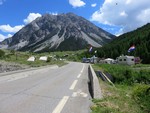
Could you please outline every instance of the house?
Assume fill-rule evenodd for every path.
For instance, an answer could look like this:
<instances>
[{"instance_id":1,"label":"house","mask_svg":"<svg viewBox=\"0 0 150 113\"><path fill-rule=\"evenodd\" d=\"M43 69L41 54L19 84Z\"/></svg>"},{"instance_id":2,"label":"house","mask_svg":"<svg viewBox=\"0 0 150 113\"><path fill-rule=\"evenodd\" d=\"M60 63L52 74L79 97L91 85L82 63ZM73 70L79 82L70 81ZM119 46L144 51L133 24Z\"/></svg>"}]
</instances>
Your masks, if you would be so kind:
<instances>
[{"instance_id":1,"label":"house","mask_svg":"<svg viewBox=\"0 0 150 113\"><path fill-rule=\"evenodd\" d=\"M116 58L118 64L122 64L133 65L135 64L135 61L134 58L135 60L134 56L130 56L124 55L126 56L123 55L118 57L117 56L117 60Z\"/></svg>"}]
</instances>

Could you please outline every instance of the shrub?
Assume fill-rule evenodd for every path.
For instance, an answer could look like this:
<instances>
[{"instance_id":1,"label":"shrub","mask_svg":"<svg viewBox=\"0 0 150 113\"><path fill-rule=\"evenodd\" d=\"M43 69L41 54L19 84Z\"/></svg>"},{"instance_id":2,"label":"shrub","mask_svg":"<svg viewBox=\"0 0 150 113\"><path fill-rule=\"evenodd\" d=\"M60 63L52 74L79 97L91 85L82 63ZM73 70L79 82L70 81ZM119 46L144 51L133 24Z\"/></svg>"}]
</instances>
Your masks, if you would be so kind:
<instances>
[{"instance_id":1,"label":"shrub","mask_svg":"<svg viewBox=\"0 0 150 113\"><path fill-rule=\"evenodd\" d=\"M10 53L13 55L15 55L15 50L10 50Z\"/></svg>"},{"instance_id":2,"label":"shrub","mask_svg":"<svg viewBox=\"0 0 150 113\"><path fill-rule=\"evenodd\" d=\"M103 64L105 65L100 65L101 68L103 68L104 72L110 73L113 76L114 80L115 83L122 84L122 83L125 84L132 85L134 83L141 83L150 84L150 70L139 70L141 71L133 70L131 67L127 66L119 65L115 65Z\"/></svg>"},{"instance_id":3,"label":"shrub","mask_svg":"<svg viewBox=\"0 0 150 113\"><path fill-rule=\"evenodd\" d=\"M5 54L5 52L4 51L0 49L0 58L4 56Z\"/></svg>"},{"instance_id":4,"label":"shrub","mask_svg":"<svg viewBox=\"0 0 150 113\"><path fill-rule=\"evenodd\" d=\"M143 84L140 84L136 85L133 91L132 96L134 99L138 104L139 106L140 104L141 110L142 108L145 112L149 113L150 111L150 86L148 85Z\"/></svg>"},{"instance_id":5,"label":"shrub","mask_svg":"<svg viewBox=\"0 0 150 113\"><path fill-rule=\"evenodd\" d=\"M120 65L113 65L105 64L100 66L105 69L104 70L104 71L109 73L113 76L115 84L116 83L120 83L118 84L123 83L127 83L131 84L131 80L132 76L131 78L132 74L132 71L129 67Z\"/></svg>"},{"instance_id":6,"label":"shrub","mask_svg":"<svg viewBox=\"0 0 150 113\"><path fill-rule=\"evenodd\" d=\"M49 62L53 59L51 57L47 57L47 62Z\"/></svg>"}]
</instances>

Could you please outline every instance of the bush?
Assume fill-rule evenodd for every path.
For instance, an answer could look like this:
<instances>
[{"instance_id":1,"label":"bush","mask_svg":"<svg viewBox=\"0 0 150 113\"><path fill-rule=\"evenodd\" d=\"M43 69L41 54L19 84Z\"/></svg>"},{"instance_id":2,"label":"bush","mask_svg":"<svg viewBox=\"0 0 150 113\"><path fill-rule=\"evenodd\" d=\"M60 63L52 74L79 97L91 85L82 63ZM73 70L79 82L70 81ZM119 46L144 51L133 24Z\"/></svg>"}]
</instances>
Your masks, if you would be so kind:
<instances>
[{"instance_id":1,"label":"bush","mask_svg":"<svg viewBox=\"0 0 150 113\"><path fill-rule=\"evenodd\" d=\"M143 84L140 84L136 85L133 91L132 96L134 99L138 104L139 106L140 104L141 110L142 108L145 112L149 113L150 111L150 86L148 85Z\"/></svg>"},{"instance_id":2,"label":"bush","mask_svg":"<svg viewBox=\"0 0 150 113\"><path fill-rule=\"evenodd\" d=\"M140 75L139 79L141 80L138 80L146 84L150 84L150 70L140 70L139 75L140 73L139 77Z\"/></svg>"},{"instance_id":3,"label":"bush","mask_svg":"<svg viewBox=\"0 0 150 113\"><path fill-rule=\"evenodd\" d=\"M49 62L53 59L51 57L47 57L47 62Z\"/></svg>"},{"instance_id":4,"label":"bush","mask_svg":"<svg viewBox=\"0 0 150 113\"><path fill-rule=\"evenodd\" d=\"M0 58L4 56L5 54L5 52L4 51L0 49Z\"/></svg>"},{"instance_id":5,"label":"bush","mask_svg":"<svg viewBox=\"0 0 150 113\"><path fill-rule=\"evenodd\" d=\"M114 80L115 83L122 84L126 84L131 85L135 83L141 83L150 84L150 70L139 70L141 71L134 70L130 67L128 66L118 65L114 65L104 64L99 66L102 67L104 71L105 72L109 73L113 76Z\"/></svg>"},{"instance_id":6,"label":"bush","mask_svg":"<svg viewBox=\"0 0 150 113\"><path fill-rule=\"evenodd\" d=\"M109 73L113 76L115 84L116 83L120 83L118 84L122 83L126 83L131 84L131 79L132 71L129 67L120 65L114 65L104 64L100 66L104 69L105 72Z\"/></svg>"}]
</instances>

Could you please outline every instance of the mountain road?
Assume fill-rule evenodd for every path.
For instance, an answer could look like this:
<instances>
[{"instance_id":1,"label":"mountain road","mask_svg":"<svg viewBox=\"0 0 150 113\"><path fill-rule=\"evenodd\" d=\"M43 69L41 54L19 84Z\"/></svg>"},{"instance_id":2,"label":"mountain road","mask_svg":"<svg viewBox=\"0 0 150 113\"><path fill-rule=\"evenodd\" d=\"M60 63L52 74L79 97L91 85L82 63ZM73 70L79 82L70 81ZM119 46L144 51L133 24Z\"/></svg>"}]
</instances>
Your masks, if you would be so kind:
<instances>
[{"instance_id":1,"label":"mountain road","mask_svg":"<svg viewBox=\"0 0 150 113\"><path fill-rule=\"evenodd\" d=\"M88 64L78 63L73 62L61 67L54 67L56 68L49 67L41 68L37 70L29 70L17 73L13 73L8 75L2 76L0 76L0 113L90 113L91 97L89 93L88 84Z\"/></svg>"}]
</instances>

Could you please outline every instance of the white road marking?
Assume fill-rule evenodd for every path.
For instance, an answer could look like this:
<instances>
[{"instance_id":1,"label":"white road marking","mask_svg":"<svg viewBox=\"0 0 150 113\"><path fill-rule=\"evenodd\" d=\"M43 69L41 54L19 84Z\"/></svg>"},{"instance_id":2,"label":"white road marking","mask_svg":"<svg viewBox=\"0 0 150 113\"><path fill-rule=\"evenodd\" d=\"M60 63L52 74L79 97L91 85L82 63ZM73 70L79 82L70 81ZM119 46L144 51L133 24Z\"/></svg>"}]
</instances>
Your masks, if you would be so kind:
<instances>
[{"instance_id":1,"label":"white road marking","mask_svg":"<svg viewBox=\"0 0 150 113\"><path fill-rule=\"evenodd\" d=\"M56 107L53 111L52 113L60 113L65 105L69 98L69 96L64 96Z\"/></svg>"},{"instance_id":2,"label":"white road marking","mask_svg":"<svg viewBox=\"0 0 150 113\"><path fill-rule=\"evenodd\" d=\"M81 97L87 97L89 95L83 92L79 93L83 96Z\"/></svg>"},{"instance_id":3,"label":"white road marking","mask_svg":"<svg viewBox=\"0 0 150 113\"><path fill-rule=\"evenodd\" d=\"M72 84L70 88L68 89L73 90L74 89L78 81L79 80L75 80Z\"/></svg>"},{"instance_id":4,"label":"white road marking","mask_svg":"<svg viewBox=\"0 0 150 113\"><path fill-rule=\"evenodd\" d=\"M84 69L84 64L80 73L77 77L77 78L81 78L80 77Z\"/></svg>"},{"instance_id":5,"label":"white road marking","mask_svg":"<svg viewBox=\"0 0 150 113\"><path fill-rule=\"evenodd\" d=\"M85 98L89 95L88 94L83 92L82 90L78 90L77 92L73 92L72 97L80 97L78 96L82 97L86 97Z\"/></svg>"},{"instance_id":6,"label":"white road marking","mask_svg":"<svg viewBox=\"0 0 150 113\"><path fill-rule=\"evenodd\" d=\"M81 74L80 74L76 77L79 78L80 78Z\"/></svg>"},{"instance_id":7,"label":"white road marking","mask_svg":"<svg viewBox=\"0 0 150 113\"><path fill-rule=\"evenodd\" d=\"M72 97L77 97L78 96L77 92L73 92Z\"/></svg>"},{"instance_id":8,"label":"white road marking","mask_svg":"<svg viewBox=\"0 0 150 113\"><path fill-rule=\"evenodd\" d=\"M81 72L82 73L84 69L85 65L83 65Z\"/></svg>"}]
</instances>

